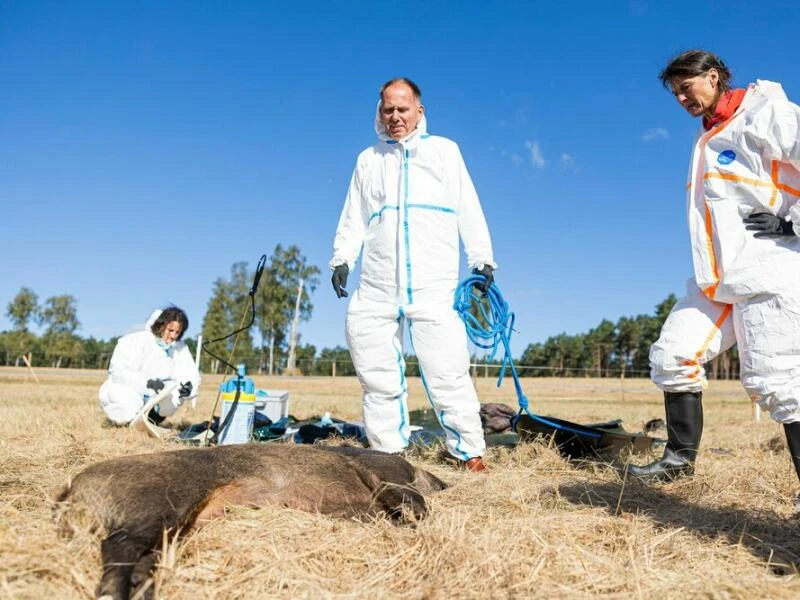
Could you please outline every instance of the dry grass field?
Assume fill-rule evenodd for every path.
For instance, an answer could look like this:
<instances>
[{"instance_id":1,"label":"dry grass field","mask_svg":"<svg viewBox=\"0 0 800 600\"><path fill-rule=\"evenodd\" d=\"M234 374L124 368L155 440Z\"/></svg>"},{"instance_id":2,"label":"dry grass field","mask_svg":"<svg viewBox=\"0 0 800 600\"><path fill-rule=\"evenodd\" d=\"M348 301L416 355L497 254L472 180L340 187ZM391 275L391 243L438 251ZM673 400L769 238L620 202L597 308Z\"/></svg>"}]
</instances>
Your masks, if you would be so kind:
<instances>
[{"instance_id":1,"label":"dry grass field","mask_svg":"<svg viewBox=\"0 0 800 600\"><path fill-rule=\"evenodd\" d=\"M413 455L410 460L444 478L452 487L430 497L431 515L416 527L393 526L389 521L342 520L274 507L258 511L239 509L166 549L156 577L159 597L172 599L307 598L587 598L705 597L710 598L800 598L800 524L792 515L792 498L799 487L779 427L766 417L756 424L751 406L737 382L714 382L705 397L706 426L696 478L654 488L622 479L608 465L566 463L552 447L527 443L514 449L494 448L486 455L491 471L484 475L467 473L441 461L433 450ZM68 540L59 538L51 518L51 500L68 478L90 464L110 457L176 448L175 442L153 440L139 431L106 427L95 399L104 372L37 371L38 381L22 368L0 371L0 598L92 598L100 570L98 541L86 532ZM639 431L646 420L664 415L661 396L647 380L527 379L522 383L534 411L583 423L622 418L627 429ZM357 419L360 414L359 388L355 378L255 378L257 387L290 390L290 413L302 419L330 411L336 418ZM208 419L220 378L206 375L196 411L184 406L171 420L175 427ZM516 404L511 380L498 390L493 379L477 379L480 400ZM419 380L410 379L410 408L427 406Z\"/></svg>"}]
</instances>

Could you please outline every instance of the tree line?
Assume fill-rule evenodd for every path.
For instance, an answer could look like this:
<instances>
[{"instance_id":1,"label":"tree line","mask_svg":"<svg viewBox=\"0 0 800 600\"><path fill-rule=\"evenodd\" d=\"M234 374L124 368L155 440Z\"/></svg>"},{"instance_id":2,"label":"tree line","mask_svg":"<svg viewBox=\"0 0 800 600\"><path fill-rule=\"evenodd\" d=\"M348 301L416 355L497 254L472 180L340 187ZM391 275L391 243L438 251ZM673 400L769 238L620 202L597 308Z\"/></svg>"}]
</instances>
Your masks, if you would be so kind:
<instances>
[{"instance_id":1,"label":"tree line","mask_svg":"<svg viewBox=\"0 0 800 600\"><path fill-rule=\"evenodd\" d=\"M301 336L296 333L298 322L310 320L313 312L312 296L319 282L320 268L309 264L298 247L277 245L267 261L255 297L255 319L253 328L209 345L214 354L233 364L244 363L251 374L355 375L348 350L341 346L318 350L314 345L301 343ZM647 377L649 347L657 339L660 329L677 299L671 294L656 306L654 314L620 318L616 323L605 319L586 333L571 335L564 333L550 337L542 343L530 343L515 361L521 376ZM40 304L37 293L23 286L6 307L6 314L12 324L12 330L0 332L0 364L9 365L91 368L106 369L118 338L104 340L78 335L77 299L70 295L52 296ZM252 312L249 297L255 270L244 261L231 266L230 277L215 279L202 323L202 335L205 343L222 338L249 322ZM735 347L706 365L709 378L736 379L739 375L738 355ZM209 373L224 372L224 364L208 354L201 352L201 371ZM480 356L473 356L473 362L483 365L478 374L494 376L499 372L499 360L488 363ZM415 356L407 354L407 376L419 376L419 368ZM198 352L197 339L184 338L193 353ZM30 330L37 323L43 330L39 336Z\"/></svg>"},{"instance_id":2,"label":"tree line","mask_svg":"<svg viewBox=\"0 0 800 600\"><path fill-rule=\"evenodd\" d=\"M296 358L306 359L317 352L313 346L299 344L299 333L293 342L291 335L292 320L309 321L313 311L311 297L319 282L319 268L309 263L296 245L285 247L278 245L265 265L255 296L255 319L253 328L208 346L214 353L232 364L245 363L249 372L274 374L281 365L286 364L290 352L294 350ZM219 278L215 281L202 326L204 344L219 339L247 324L252 316L252 308L248 297L255 276L255 267L251 270L246 262L237 262L232 266L229 279ZM222 366L218 360L205 353L201 356L201 369L205 372L219 372Z\"/></svg>"},{"instance_id":3,"label":"tree line","mask_svg":"<svg viewBox=\"0 0 800 600\"><path fill-rule=\"evenodd\" d=\"M604 319L587 333L572 335L562 334L550 337L543 343L529 344L515 364L519 365L523 374L527 376L575 376L602 377L649 376L649 348L657 340L663 324L676 302L675 294L671 294L656 306L654 314L620 318L616 323ZM739 375L739 361L736 346L712 360L705 368L710 379L737 379Z\"/></svg>"},{"instance_id":4,"label":"tree line","mask_svg":"<svg viewBox=\"0 0 800 600\"><path fill-rule=\"evenodd\" d=\"M29 366L46 364L57 367L66 366L84 366L85 362L79 365L81 359L91 356L90 363L98 362L104 359L105 342L93 338L83 339L74 332L81 326L77 316L77 301L72 295L61 295L48 298L40 305L38 296L31 288L22 287L7 307L6 314L14 328L10 331L0 332L0 350L5 365L25 363ZM35 322L44 328L43 334L38 336L31 332L30 325Z\"/></svg>"},{"instance_id":5,"label":"tree line","mask_svg":"<svg viewBox=\"0 0 800 600\"><path fill-rule=\"evenodd\" d=\"M81 327L77 314L77 298L68 294L49 297L40 305L38 295L30 287L22 287L6 307L6 314L13 326L11 330L0 332L0 365L88 368L107 368L118 337L107 340L97 339L93 337L83 338L75 332ZM40 336L32 332L31 326L37 324L45 330ZM187 343L194 352L196 345L192 339L186 339Z\"/></svg>"}]
</instances>

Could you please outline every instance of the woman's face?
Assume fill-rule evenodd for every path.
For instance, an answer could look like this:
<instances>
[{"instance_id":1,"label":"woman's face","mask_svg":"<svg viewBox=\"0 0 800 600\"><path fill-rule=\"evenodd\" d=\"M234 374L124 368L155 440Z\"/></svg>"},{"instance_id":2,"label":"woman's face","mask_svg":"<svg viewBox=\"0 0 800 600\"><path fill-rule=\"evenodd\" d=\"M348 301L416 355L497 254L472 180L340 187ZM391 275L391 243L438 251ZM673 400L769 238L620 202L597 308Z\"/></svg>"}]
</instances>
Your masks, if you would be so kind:
<instances>
[{"instance_id":1,"label":"woman's face","mask_svg":"<svg viewBox=\"0 0 800 600\"><path fill-rule=\"evenodd\" d=\"M180 323L177 321L169 322L165 325L161 335L162 340L166 343L169 344L173 343L178 340L182 332Z\"/></svg>"},{"instance_id":2,"label":"woman's face","mask_svg":"<svg viewBox=\"0 0 800 600\"><path fill-rule=\"evenodd\" d=\"M696 117L704 115L712 117L719 97L719 73L714 67L705 72L697 76L674 78L671 82L671 89L678 102L691 116Z\"/></svg>"}]
</instances>

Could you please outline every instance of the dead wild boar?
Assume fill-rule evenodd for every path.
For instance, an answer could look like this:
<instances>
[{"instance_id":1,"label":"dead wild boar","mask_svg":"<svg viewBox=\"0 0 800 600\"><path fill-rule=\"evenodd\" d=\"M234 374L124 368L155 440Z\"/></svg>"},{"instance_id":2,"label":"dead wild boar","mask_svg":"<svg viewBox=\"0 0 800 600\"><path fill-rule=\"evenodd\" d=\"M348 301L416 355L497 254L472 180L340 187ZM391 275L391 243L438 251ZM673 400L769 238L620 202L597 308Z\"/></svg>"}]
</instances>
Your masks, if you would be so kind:
<instances>
[{"instance_id":1,"label":"dead wild boar","mask_svg":"<svg viewBox=\"0 0 800 600\"><path fill-rule=\"evenodd\" d=\"M101 547L103 571L97 591L98 597L126 600L136 593L145 598L152 597L151 571L157 562L165 529L177 535L223 515L227 506L259 506L275 505L344 517L386 515L398 521L415 521L427 515L427 505L423 494L445 488L446 484L429 472L415 467L401 457L361 448L283 444L246 444L171 451L117 458L92 465L74 477L56 499L55 515L64 534L81 526L105 532Z\"/></svg>"}]
</instances>

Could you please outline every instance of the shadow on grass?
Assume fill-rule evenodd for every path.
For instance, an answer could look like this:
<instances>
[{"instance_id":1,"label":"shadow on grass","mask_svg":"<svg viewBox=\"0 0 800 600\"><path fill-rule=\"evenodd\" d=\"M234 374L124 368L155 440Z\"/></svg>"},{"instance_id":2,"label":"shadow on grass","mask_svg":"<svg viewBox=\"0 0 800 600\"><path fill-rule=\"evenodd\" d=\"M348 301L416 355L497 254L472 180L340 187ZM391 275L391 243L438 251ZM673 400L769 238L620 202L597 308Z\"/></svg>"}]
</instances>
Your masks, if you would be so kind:
<instances>
[{"instance_id":1,"label":"shadow on grass","mask_svg":"<svg viewBox=\"0 0 800 600\"><path fill-rule=\"evenodd\" d=\"M613 516L630 513L647 518L661 525L672 527L682 527L710 540L726 539L732 545L740 545L766 564L774 575L798 574L800 567L800 522L791 518L785 518L765 510L740 508L731 506L705 506L689 501L670 491L669 486L649 486L636 480L627 479L619 482L588 482L562 485L557 489L563 499L575 505L605 508Z\"/></svg>"}]
</instances>

